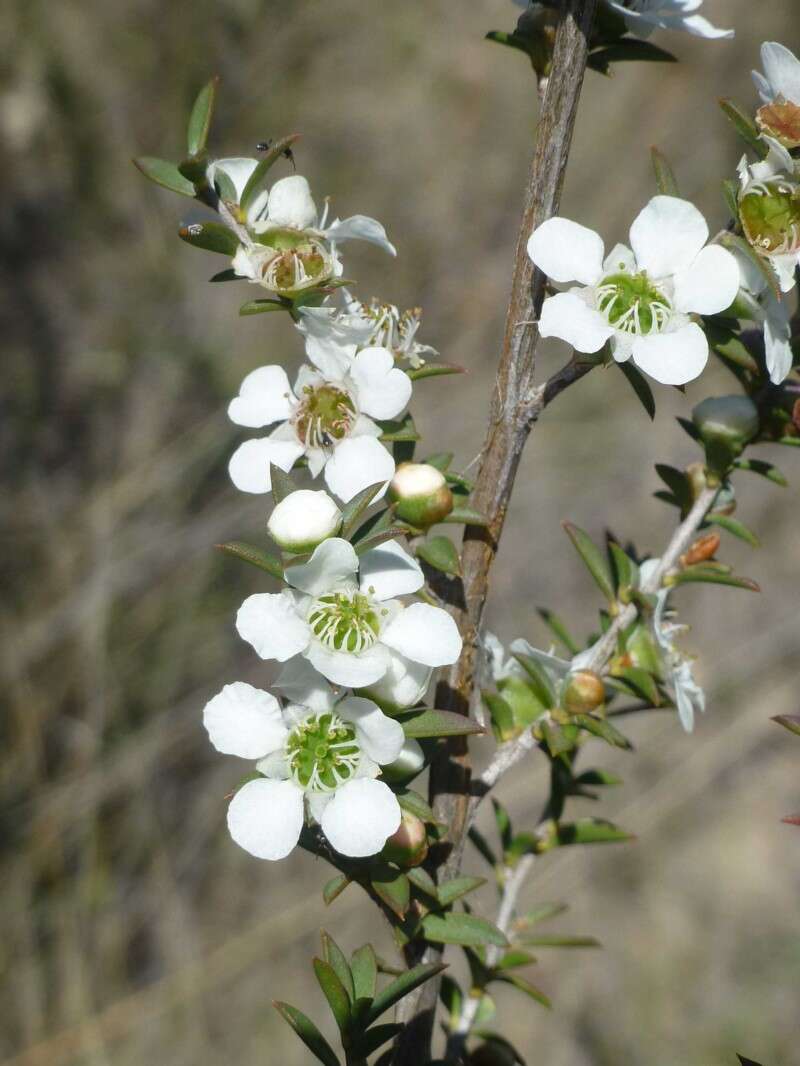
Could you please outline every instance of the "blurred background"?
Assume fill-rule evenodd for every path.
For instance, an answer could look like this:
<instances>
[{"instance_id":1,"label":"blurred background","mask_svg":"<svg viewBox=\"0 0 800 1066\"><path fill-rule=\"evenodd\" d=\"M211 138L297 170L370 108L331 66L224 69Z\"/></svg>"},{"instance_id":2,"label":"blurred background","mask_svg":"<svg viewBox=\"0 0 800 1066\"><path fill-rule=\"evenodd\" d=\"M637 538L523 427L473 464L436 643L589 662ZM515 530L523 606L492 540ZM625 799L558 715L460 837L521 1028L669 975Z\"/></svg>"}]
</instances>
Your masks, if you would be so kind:
<instances>
[{"instance_id":1,"label":"blurred background","mask_svg":"<svg viewBox=\"0 0 800 1066\"><path fill-rule=\"evenodd\" d=\"M507 0L411 0L398 4L194 0L192 5L144 0L6 0L0 11L5 53L0 70L0 135L6 191L2 198L3 421L2 686L6 707L0 768L3 832L0 884L0 1066L303 1065L309 1056L269 1004L284 997L327 1024L309 964L323 923L349 951L370 937L390 957L390 936L352 888L326 912L319 893L328 871L304 853L278 866L256 862L232 844L224 827L225 797L241 780L242 764L212 752L200 721L205 699L231 680L265 681L264 667L235 635L232 618L243 596L265 586L256 572L214 552L213 544L232 537L263 543L267 502L234 491L225 464L240 434L224 415L244 373L265 362L298 363L298 338L278 316L236 318L248 287L206 284L223 261L182 244L175 234L194 206L145 182L129 163L134 154L181 157L187 110L199 86L217 71L223 85L211 147L221 155L252 154L256 141L299 130L298 166L341 215L364 213L381 219L400 250L396 262L370 247L347 246L348 275L366 279L357 292L427 309L421 337L470 375L420 383L413 408L430 451L453 447L462 467L480 450L510 278L510 264L537 114L528 59L482 40L488 29L512 29L518 10ZM555 999L553 1013L499 995L499 1021L534 1066L727 1066L740 1051L769 1066L800 1064L798 1033L800 836L778 819L800 805L799 750L768 716L797 711L799 624L798 464L782 451L789 489L738 475L739 515L763 537L760 552L725 538L724 557L761 584L764 594L691 587L678 598L709 698L708 712L690 738L669 712L633 724L638 754L592 753L626 780L597 809L639 837L627 847L566 850L541 862L523 902L567 900L572 910L553 928L600 937L604 951L544 953L533 979ZM652 498L655 460L682 465L696 456L673 417L710 392L733 391L735 381L717 365L685 394L659 387L657 420L651 425L617 370L596 371L548 410L528 445L496 570L488 620L503 638L548 643L534 606L555 606L581 634L594 625L598 601L558 524L568 517L600 537L607 525L656 553L667 537L674 513ZM613 80L587 74L562 211L616 241L654 190L647 149L657 143L714 229L726 220L718 180L731 174L742 151L715 103L724 94L754 106L749 73L764 38L800 47L797 0L706 0L708 17L738 31L734 43L658 34L681 64L616 66ZM543 768L531 758L504 787L519 824L539 810ZM557 344L542 357L542 375L567 353Z\"/></svg>"}]
</instances>

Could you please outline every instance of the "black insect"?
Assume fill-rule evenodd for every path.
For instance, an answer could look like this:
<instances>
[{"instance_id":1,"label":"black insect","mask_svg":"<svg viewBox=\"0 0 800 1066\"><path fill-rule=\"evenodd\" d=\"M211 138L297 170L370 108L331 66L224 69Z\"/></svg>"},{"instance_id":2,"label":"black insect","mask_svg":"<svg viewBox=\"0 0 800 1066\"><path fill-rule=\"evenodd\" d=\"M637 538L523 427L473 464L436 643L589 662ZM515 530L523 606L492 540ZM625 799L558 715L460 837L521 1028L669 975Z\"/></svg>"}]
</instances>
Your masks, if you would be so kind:
<instances>
[{"instance_id":1,"label":"black insect","mask_svg":"<svg viewBox=\"0 0 800 1066\"><path fill-rule=\"evenodd\" d=\"M279 153L285 158L291 162L294 171L296 172L296 166L294 154L291 147L287 146ZM263 152L269 151L273 144L272 138L256 143L256 151Z\"/></svg>"}]
</instances>

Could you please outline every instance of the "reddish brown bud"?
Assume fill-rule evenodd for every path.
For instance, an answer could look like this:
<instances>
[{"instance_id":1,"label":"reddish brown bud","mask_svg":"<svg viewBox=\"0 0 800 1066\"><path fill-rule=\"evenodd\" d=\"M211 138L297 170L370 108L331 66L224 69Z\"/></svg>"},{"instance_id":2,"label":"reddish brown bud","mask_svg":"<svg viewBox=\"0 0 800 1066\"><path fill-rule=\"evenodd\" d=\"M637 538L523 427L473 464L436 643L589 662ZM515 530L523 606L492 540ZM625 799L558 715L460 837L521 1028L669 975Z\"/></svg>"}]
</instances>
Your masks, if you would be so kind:
<instances>
[{"instance_id":1,"label":"reddish brown bud","mask_svg":"<svg viewBox=\"0 0 800 1066\"><path fill-rule=\"evenodd\" d=\"M707 561L713 558L720 545L720 536L716 533L708 533L698 538L680 558L681 565L684 567Z\"/></svg>"},{"instance_id":2,"label":"reddish brown bud","mask_svg":"<svg viewBox=\"0 0 800 1066\"><path fill-rule=\"evenodd\" d=\"M756 123L761 131L774 138L785 147L789 149L800 147L800 108L794 103L782 100L774 100L770 104L760 107L756 114Z\"/></svg>"},{"instance_id":3,"label":"reddish brown bud","mask_svg":"<svg viewBox=\"0 0 800 1066\"><path fill-rule=\"evenodd\" d=\"M580 670L571 675L563 695L562 702L562 708L570 714L583 714L590 713L602 705L605 699L605 688L602 680L595 672L587 670Z\"/></svg>"}]
</instances>

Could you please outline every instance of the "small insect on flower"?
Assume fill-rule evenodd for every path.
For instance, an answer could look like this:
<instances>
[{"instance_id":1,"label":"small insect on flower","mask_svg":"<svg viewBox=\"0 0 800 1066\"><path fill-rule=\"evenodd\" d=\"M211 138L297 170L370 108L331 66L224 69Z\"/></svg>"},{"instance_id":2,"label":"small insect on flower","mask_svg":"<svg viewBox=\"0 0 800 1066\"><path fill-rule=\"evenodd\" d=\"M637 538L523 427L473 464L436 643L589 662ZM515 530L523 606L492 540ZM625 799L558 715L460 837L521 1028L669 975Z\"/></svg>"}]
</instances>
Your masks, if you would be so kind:
<instances>
[{"instance_id":1,"label":"small insect on flower","mask_svg":"<svg viewBox=\"0 0 800 1066\"><path fill-rule=\"evenodd\" d=\"M279 154L291 162L295 174L297 169L295 160L294 153L291 147L287 146ZM255 147L257 152L265 152L269 151L273 144L273 139L269 138L265 140L258 142Z\"/></svg>"}]
</instances>

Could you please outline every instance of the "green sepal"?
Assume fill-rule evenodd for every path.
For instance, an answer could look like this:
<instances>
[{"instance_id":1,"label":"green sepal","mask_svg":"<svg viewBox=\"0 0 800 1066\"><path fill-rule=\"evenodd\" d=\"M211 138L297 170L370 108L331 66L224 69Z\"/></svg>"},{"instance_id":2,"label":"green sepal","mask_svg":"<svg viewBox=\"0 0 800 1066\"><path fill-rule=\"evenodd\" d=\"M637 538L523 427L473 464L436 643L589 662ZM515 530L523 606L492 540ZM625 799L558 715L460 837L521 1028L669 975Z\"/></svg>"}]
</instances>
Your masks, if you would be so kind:
<instances>
[{"instance_id":1,"label":"green sepal","mask_svg":"<svg viewBox=\"0 0 800 1066\"><path fill-rule=\"evenodd\" d=\"M239 246L239 241L233 232L226 226L218 222L194 223L180 228L178 232L180 239L194 247L232 257L234 256Z\"/></svg>"},{"instance_id":2,"label":"green sepal","mask_svg":"<svg viewBox=\"0 0 800 1066\"><path fill-rule=\"evenodd\" d=\"M162 187L181 195L191 198L195 198L195 186L183 176L176 165L167 161L154 157L145 157L134 158L132 162L145 177Z\"/></svg>"},{"instance_id":3,"label":"green sepal","mask_svg":"<svg viewBox=\"0 0 800 1066\"><path fill-rule=\"evenodd\" d=\"M449 912L443 915L429 914L422 919L422 927L425 938L431 942L467 946L493 945L500 947L508 947L508 939L491 921L471 914Z\"/></svg>"},{"instance_id":4,"label":"green sepal","mask_svg":"<svg viewBox=\"0 0 800 1066\"><path fill-rule=\"evenodd\" d=\"M439 571L451 576L461 576L461 564L459 555L455 546L447 536L434 536L422 542L416 549L416 555L430 566Z\"/></svg>"},{"instance_id":5,"label":"green sepal","mask_svg":"<svg viewBox=\"0 0 800 1066\"><path fill-rule=\"evenodd\" d=\"M426 738L459 736L485 733L484 727L466 716L456 712L424 708L416 708L404 711L395 716L401 723L407 738Z\"/></svg>"},{"instance_id":6,"label":"green sepal","mask_svg":"<svg viewBox=\"0 0 800 1066\"><path fill-rule=\"evenodd\" d=\"M339 1060L331 1047L312 1021L299 1010L284 1002L274 1001L273 1006L293 1029L306 1046L324 1066L340 1066Z\"/></svg>"},{"instance_id":7,"label":"green sepal","mask_svg":"<svg viewBox=\"0 0 800 1066\"><path fill-rule=\"evenodd\" d=\"M611 577L607 564L602 554L588 535L581 529L569 521L563 521L562 526L598 587L610 603L614 602L615 594Z\"/></svg>"},{"instance_id":8,"label":"green sepal","mask_svg":"<svg viewBox=\"0 0 800 1066\"><path fill-rule=\"evenodd\" d=\"M284 580L284 566L280 559L254 546L241 542L229 542L217 545L217 549L259 568L279 580Z\"/></svg>"},{"instance_id":9,"label":"green sepal","mask_svg":"<svg viewBox=\"0 0 800 1066\"><path fill-rule=\"evenodd\" d=\"M193 105L190 115L187 132L187 149L190 156L196 156L206 148L207 140L214 109L219 81L219 76L213 76L200 91Z\"/></svg>"}]
</instances>

